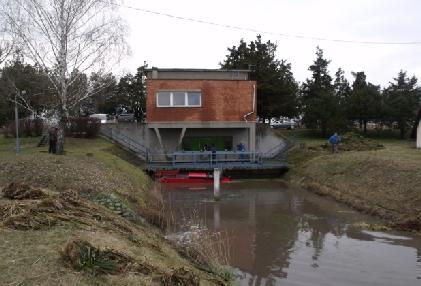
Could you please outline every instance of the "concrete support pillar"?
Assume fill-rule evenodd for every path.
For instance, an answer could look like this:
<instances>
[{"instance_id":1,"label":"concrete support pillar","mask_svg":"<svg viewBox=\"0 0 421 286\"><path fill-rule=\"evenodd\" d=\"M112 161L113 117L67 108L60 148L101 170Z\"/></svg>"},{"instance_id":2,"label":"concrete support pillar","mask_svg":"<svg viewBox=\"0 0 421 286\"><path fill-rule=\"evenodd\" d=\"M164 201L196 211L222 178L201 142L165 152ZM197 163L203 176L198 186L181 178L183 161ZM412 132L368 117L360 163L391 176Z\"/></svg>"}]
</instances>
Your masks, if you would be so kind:
<instances>
[{"instance_id":1,"label":"concrete support pillar","mask_svg":"<svg viewBox=\"0 0 421 286\"><path fill-rule=\"evenodd\" d=\"M164 149L162 142L162 139L160 133L159 128L154 128L154 130L158 139L160 146L160 147L163 151Z\"/></svg>"},{"instance_id":2,"label":"concrete support pillar","mask_svg":"<svg viewBox=\"0 0 421 286\"><path fill-rule=\"evenodd\" d=\"M186 129L188 128L182 128L178 143L178 148L182 149L180 147L182 146L182 142L185 135Z\"/></svg>"},{"instance_id":3,"label":"concrete support pillar","mask_svg":"<svg viewBox=\"0 0 421 286\"><path fill-rule=\"evenodd\" d=\"M416 147L421 149L421 119L418 125L417 134L417 140Z\"/></svg>"},{"instance_id":4,"label":"concrete support pillar","mask_svg":"<svg viewBox=\"0 0 421 286\"><path fill-rule=\"evenodd\" d=\"M221 169L218 168L214 168L214 175L213 173L214 181L214 199L215 201L219 201L220 199L220 181Z\"/></svg>"},{"instance_id":5,"label":"concrete support pillar","mask_svg":"<svg viewBox=\"0 0 421 286\"><path fill-rule=\"evenodd\" d=\"M249 128L249 151L251 152L255 152L256 150L256 124L251 124Z\"/></svg>"}]
</instances>

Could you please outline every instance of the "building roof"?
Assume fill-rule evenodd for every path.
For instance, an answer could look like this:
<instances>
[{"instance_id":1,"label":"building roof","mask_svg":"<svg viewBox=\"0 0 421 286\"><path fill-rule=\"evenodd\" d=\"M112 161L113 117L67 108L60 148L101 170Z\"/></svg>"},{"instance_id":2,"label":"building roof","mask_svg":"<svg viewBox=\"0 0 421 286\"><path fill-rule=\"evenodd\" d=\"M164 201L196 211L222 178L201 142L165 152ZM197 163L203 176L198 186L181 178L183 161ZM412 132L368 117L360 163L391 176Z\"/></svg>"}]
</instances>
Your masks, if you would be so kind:
<instances>
[{"instance_id":1,"label":"building roof","mask_svg":"<svg viewBox=\"0 0 421 286\"><path fill-rule=\"evenodd\" d=\"M146 73L147 72L151 71L156 70L164 72L234 72L232 71L239 72L251 72L251 70L247 69L212 69L192 68L163 68L151 67L153 68L145 69Z\"/></svg>"},{"instance_id":2,"label":"building roof","mask_svg":"<svg viewBox=\"0 0 421 286\"><path fill-rule=\"evenodd\" d=\"M153 68L145 70L147 74L147 79L170 79L205 80L249 80L249 74L252 70L238 69L234 70L220 69L205 69L183 68L159 68L153 67Z\"/></svg>"}]
</instances>

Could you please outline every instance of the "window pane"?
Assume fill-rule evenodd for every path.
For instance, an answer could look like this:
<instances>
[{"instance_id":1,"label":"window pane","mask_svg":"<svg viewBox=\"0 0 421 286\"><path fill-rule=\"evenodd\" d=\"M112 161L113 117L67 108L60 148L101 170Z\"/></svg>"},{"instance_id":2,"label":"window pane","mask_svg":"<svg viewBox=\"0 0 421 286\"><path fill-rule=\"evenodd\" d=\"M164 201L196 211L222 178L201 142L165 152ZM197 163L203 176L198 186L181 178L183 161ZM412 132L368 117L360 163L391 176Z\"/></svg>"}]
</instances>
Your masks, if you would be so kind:
<instances>
[{"instance_id":1,"label":"window pane","mask_svg":"<svg viewBox=\"0 0 421 286\"><path fill-rule=\"evenodd\" d=\"M185 106L185 92L173 92L173 105L176 106Z\"/></svg>"},{"instance_id":2,"label":"window pane","mask_svg":"<svg viewBox=\"0 0 421 286\"><path fill-rule=\"evenodd\" d=\"M200 106L201 104L201 93L199 92L189 92L188 95L188 105L191 106Z\"/></svg>"},{"instance_id":3,"label":"window pane","mask_svg":"<svg viewBox=\"0 0 421 286\"><path fill-rule=\"evenodd\" d=\"M170 106L171 103L170 98L170 92L158 92L157 103L158 106Z\"/></svg>"}]
</instances>

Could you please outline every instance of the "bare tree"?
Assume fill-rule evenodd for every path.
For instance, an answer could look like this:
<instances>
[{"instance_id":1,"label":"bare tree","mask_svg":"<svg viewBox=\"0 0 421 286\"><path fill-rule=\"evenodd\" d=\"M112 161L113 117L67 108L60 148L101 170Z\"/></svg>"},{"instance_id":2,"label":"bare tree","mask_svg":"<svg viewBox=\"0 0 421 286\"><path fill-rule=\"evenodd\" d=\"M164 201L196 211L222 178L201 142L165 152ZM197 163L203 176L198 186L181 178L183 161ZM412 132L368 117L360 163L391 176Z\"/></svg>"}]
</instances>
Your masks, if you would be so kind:
<instances>
[{"instance_id":1,"label":"bare tree","mask_svg":"<svg viewBox=\"0 0 421 286\"><path fill-rule=\"evenodd\" d=\"M2 9L3 14L9 25L11 33L15 37L25 56L41 67L48 77L54 89L56 95L53 108L60 120L57 145L57 153L62 154L64 150L64 128L70 114L78 105L82 101L97 93L101 87L91 88L84 90L72 87L77 84L79 77L87 72L107 70L120 60L121 56L129 52L124 38L126 30L123 22L118 13L116 0L0 0L6 2Z\"/></svg>"},{"instance_id":2,"label":"bare tree","mask_svg":"<svg viewBox=\"0 0 421 286\"><path fill-rule=\"evenodd\" d=\"M8 39L5 39L1 34L0 37L0 65L4 62L5 62L8 57L12 54L13 50L13 41Z\"/></svg>"},{"instance_id":3,"label":"bare tree","mask_svg":"<svg viewBox=\"0 0 421 286\"><path fill-rule=\"evenodd\" d=\"M12 38L8 35L7 30L7 23L3 17L0 17L0 65L4 62L5 62L8 57L12 54L13 50L14 47ZM0 5L4 4L2 0L0 0Z\"/></svg>"}]
</instances>

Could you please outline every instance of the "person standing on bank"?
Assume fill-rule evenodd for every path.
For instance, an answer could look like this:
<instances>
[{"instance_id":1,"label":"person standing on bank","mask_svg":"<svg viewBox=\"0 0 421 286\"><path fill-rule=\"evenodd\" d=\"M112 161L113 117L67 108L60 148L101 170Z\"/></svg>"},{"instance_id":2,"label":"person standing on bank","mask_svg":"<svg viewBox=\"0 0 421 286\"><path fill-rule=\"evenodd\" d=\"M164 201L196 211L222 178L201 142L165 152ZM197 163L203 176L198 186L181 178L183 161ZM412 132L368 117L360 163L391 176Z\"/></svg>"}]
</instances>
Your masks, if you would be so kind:
<instances>
[{"instance_id":1,"label":"person standing on bank","mask_svg":"<svg viewBox=\"0 0 421 286\"><path fill-rule=\"evenodd\" d=\"M340 138L337 133L334 133L328 140L328 141L331 145L332 154L338 152L338 145L340 141Z\"/></svg>"},{"instance_id":2,"label":"person standing on bank","mask_svg":"<svg viewBox=\"0 0 421 286\"><path fill-rule=\"evenodd\" d=\"M49 133L49 148L48 152L54 154L56 154L57 136L57 128L55 127L51 127L49 130L48 135Z\"/></svg>"},{"instance_id":3,"label":"person standing on bank","mask_svg":"<svg viewBox=\"0 0 421 286\"><path fill-rule=\"evenodd\" d=\"M210 149L212 153L212 160L215 160L216 158L216 149L217 151L215 144L212 144L211 147L211 149Z\"/></svg>"}]
</instances>

